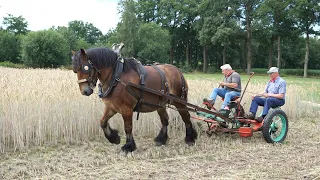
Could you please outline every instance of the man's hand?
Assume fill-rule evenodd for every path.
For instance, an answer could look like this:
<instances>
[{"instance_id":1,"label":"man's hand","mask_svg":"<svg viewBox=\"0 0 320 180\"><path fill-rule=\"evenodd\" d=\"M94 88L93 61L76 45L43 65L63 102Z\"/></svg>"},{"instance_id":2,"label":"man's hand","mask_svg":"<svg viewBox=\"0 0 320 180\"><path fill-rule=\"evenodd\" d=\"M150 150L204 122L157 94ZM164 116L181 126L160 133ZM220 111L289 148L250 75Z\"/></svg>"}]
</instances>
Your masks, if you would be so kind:
<instances>
[{"instance_id":1,"label":"man's hand","mask_svg":"<svg viewBox=\"0 0 320 180\"><path fill-rule=\"evenodd\" d=\"M252 100L256 97L262 97L263 96L264 98L264 94L268 94L266 93L257 93L259 94L252 95Z\"/></svg>"},{"instance_id":2,"label":"man's hand","mask_svg":"<svg viewBox=\"0 0 320 180\"><path fill-rule=\"evenodd\" d=\"M225 86L226 84L226 83L222 81L218 84L221 86Z\"/></svg>"}]
</instances>

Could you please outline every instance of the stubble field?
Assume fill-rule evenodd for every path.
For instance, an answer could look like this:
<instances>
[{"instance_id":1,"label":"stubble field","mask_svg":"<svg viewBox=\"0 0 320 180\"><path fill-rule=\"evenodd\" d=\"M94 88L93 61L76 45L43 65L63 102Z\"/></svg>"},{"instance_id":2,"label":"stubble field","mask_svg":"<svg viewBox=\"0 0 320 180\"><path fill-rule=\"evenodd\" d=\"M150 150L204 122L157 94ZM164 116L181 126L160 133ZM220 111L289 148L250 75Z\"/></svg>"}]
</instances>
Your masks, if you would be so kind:
<instances>
[{"instance_id":1,"label":"stubble field","mask_svg":"<svg viewBox=\"0 0 320 180\"><path fill-rule=\"evenodd\" d=\"M156 113L141 114L138 121L134 119L134 134L137 146L137 151L126 155L120 150L125 141L122 119L117 115L111 119L111 126L120 131L122 140L120 145L113 145L105 139L99 125L99 120L103 110L103 104L96 94L86 97L80 94L76 81L76 75L69 71L64 70L26 69L22 70L0 67L0 179L214 179L320 179L320 118L320 102L319 79L305 79L294 77L284 77L288 84L287 89L286 104L282 108L287 114L289 118L289 130L287 138L283 144L267 144L259 131L249 138L242 138L235 134L219 134L208 137L202 132L206 125L199 121L193 120L199 135L195 146L185 146L184 139L185 134L183 122L175 111L170 109L169 140L167 146L155 147L153 140L160 128L160 122ZM201 106L202 99L208 95L221 79L221 75L188 75L187 78L189 86L189 102ZM247 111L249 107L251 93L262 91L268 79L268 76L254 76L251 81L242 103ZM243 88L249 76L243 74L242 78ZM215 106L220 107L221 101Z\"/></svg>"}]
</instances>

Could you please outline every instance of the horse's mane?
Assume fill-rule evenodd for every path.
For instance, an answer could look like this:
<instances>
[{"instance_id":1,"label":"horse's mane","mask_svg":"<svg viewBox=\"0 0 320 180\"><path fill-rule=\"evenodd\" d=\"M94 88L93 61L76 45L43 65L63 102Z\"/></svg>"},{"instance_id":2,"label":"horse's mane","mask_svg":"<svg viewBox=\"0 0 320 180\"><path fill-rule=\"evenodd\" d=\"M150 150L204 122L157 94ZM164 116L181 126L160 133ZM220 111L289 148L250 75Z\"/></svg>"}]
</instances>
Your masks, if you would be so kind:
<instances>
[{"instance_id":1,"label":"horse's mane","mask_svg":"<svg viewBox=\"0 0 320 180\"><path fill-rule=\"evenodd\" d=\"M86 51L86 52L89 57L89 58L97 69L100 69L108 67L113 67L118 58L118 54L113 51L107 48L92 48L87 50ZM123 58L124 60L124 67L123 72L125 73L132 69L136 71L137 71L137 61L133 58Z\"/></svg>"}]
</instances>

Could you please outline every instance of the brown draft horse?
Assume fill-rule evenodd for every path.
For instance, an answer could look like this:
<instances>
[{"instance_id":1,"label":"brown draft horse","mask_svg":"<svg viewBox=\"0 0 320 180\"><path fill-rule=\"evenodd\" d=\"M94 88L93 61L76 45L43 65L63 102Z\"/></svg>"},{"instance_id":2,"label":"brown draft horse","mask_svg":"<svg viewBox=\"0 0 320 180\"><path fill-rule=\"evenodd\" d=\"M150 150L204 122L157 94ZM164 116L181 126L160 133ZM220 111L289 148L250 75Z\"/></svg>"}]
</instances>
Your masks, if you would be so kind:
<instances>
[{"instance_id":1,"label":"brown draft horse","mask_svg":"<svg viewBox=\"0 0 320 180\"><path fill-rule=\"evenodd\" d=\"M121 114L124 121L124 127L126 135L126 143L121 149L126 152L132 152L137 148L132 134L133 120L133 112L137 110L136 107L141 100L144 100L138 108L139 112L148 112L157 111L161 121L162 126L158 135L155 139L156 145L165 145L168 137L167 132L168 121L169 119L165 104L170 103L176 107L184 122L186 127L186 133L185 142L190 145L194 144L197 137L197 133L193 127L190 119L190 115L187 110L186 105L171 101L165 98L148 92L144 92L140 89L134 89L131 94L126 87L128 83L141 84L141 73L139 77L139 63L141 68L142 67L140 62L133 58L122 58L119 54L112 50L107 48L94 48L86 50L81 49L79 52L73 52L72 60L73 70L77 74L79 86L82 95L90 96L99 78L102 100L105 104L104 113L100 121L100 125L104 132L106 138L112 143L119 144L120 138L117 131L110 127L108 120L117 113ZM169 94L178 97L183 97L187 102L187 90L188 86L182 74L177 67L169 64L161 64L155 66L143 66L146 75L143 83L145 88L149 88ZM122 63L122 69L117 65ZM134 93L135 91L139 98L135 97ZM109 94L103 96L108 90ZM165 77L161 76L163 73ZM114 77L118 75L120 77Z\"/></svg>"}]
</instances>

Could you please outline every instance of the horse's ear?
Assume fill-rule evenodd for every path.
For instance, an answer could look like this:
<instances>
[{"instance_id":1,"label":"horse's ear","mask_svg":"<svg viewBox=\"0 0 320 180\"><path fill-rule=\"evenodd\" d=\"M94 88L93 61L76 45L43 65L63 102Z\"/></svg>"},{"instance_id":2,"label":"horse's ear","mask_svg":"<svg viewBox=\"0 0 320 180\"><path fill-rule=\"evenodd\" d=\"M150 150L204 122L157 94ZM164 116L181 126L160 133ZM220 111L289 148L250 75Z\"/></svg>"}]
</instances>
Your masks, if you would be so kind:
<instances>
[{"instance_id":1,"label":"horse's ear","mask_svg":"<svg viewBox=\"0 0 320 180\"><path fill-rule=\"evenodd\" d=\"M71 51L73 56L75 56L76 52L72 50L73 51Z\"/></svg>"},{"instance_id":2,"label":"horse's ear","mask_svg":"<svg viewBox=\"0 0 320 180\"><path fill-rule=\"evenodd\" d=\"M83 60L87 60L87 55L85 50L84 49L80 49L80 53L83 58Z\"/></svg>"}]
</instances>

